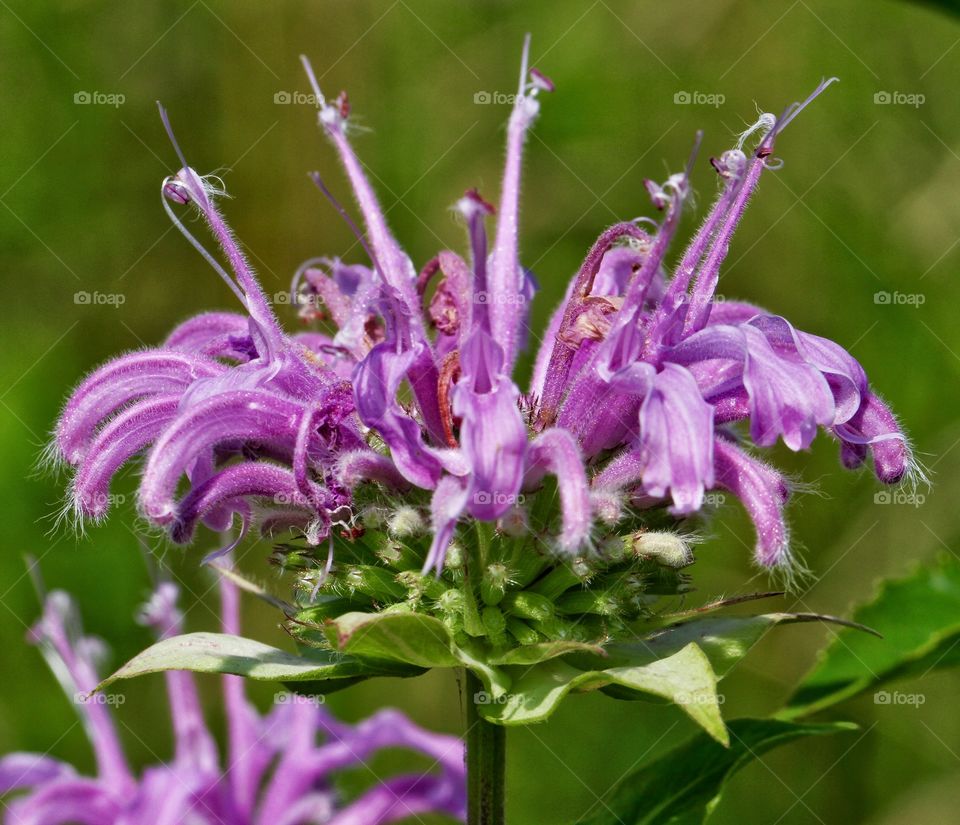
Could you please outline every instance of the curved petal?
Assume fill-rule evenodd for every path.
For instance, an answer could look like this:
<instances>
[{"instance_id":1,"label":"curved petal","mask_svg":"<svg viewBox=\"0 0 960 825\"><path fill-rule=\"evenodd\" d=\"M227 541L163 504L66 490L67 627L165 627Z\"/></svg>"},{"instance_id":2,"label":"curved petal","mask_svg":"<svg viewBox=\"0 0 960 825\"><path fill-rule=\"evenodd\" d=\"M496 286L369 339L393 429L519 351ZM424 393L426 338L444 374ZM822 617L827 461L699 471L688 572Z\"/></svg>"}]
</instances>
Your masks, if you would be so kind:
<instances>
[{"instance_id":1,"label":"curved petal","mask_svg":"<svg viewBox=\"0 0 960 825\"><path fill-rule=\"evenodd\" d=\"M551 472L556 476L562 505L562 531L559 537L559 547L566 552L575 552L588 540L591 524L591 512L590 493L581 452L574 437L565 430L556 427L545 430L530 446L525 484L536 483L545 472Z\"/></svg>"},{"instance_id":2,"label":"curved petal","mask_svg":"<svg viewBox=\"0 0 960 825\"><path fill-rule=\"evenodd\" d=\"M688 370L674 364L666 364L662 372L657 374L640 410L640 449L644 456L643 485L647 492L658 497L672 496L672 511L677 514L690 513L700 508L705 490L714 484L713 447L713 407L703 400L695 380Z\"/></svg>"}]
</instances>

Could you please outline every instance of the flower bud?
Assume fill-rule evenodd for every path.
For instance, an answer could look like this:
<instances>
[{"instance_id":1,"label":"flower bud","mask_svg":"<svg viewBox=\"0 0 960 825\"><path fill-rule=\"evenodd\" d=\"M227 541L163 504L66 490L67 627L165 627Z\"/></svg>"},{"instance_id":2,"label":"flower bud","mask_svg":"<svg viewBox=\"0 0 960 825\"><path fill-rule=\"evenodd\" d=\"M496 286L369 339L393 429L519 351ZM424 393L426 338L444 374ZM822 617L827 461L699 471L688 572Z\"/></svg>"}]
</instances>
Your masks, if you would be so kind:
<instances>
[{"instance_id":1,"label":"flower bud","mask_svg":"<svg viewBox=\"0 0 960 825\"><path fill-rule=\"evenodd\" d=\"M506 566L501 563L493 563L486 568L481 579L480 588L481 598L486 605L491 606L498 605L504 597L507 588L510 583L509 571Z\"/></svg>"},{"instance_id":2,"label":"flower bud","mask_svg":"<svg viewBox=\"0 0 960 825\"><path fill-rule=\"evenodd\" d=\"M497 522L497 528L501 534L513 538L518 538L526 535L529 531L528 519L526 509L520 506L514 506L503 515Z\"/></svg>"},{"instance_id":3,"label":"flower bud","mask_svg":"<svg viewBox=\"0 0 960 825\"><path fill-rule=\"evenodd\" d=\"M640 559L648 559L662 566L678 569L691 565L695 560L689 538L670 532L654 532L640 531L629 537L634 554Z\"/></svg>"},{"instance_id":4,"label":"flower bud","mask_svg":"<svg viewBox=\"0 0 960 825\"><path fill-rule=\"evenodd\" d=\"M424 531L425 525L423 517L416 508L409 506L400 506L388 519L387 527L390 535L396 538L405 538L417 535Z\"/></svg>"}]
</instances>

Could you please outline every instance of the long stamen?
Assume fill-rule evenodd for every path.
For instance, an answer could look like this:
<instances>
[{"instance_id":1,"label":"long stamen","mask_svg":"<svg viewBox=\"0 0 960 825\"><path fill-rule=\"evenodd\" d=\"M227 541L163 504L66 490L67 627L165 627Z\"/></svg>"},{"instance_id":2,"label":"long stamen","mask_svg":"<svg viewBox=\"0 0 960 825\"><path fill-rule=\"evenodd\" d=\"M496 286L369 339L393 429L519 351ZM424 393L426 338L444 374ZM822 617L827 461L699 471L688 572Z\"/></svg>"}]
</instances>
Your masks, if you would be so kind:
<instances>
[{"instance_id":1,"label":"long stamen","mask_svg":"<svg viewBox=\"0 0 960 825\"><path fill-rule=\"evenodd\" d=\"M521 299L524 277L518 253L519 204L523 149L526 133L539 111L538 92L553 90L553 83L539 71L529 68L530 34L524 40L517 97L508 123L506 157L502 182L499 212L490 262L489 289L491 296L505 296L496 300L490 308L491 326L494 335L504 348L506 366L512 365L518 350L524 306Z\"/></svg>"},{"instance_id":2,"label":"long stamen","mask_svg":"<svg viewBox=\"0 0 960 825\"><path fill-rule=\"evenodd\" d=\"M339 156L352 188L368 231L369 245L376 257L371 259L379 262L378 271L385 282L398 292L409 309L407 313L419 337L425 337L422 318L418 310L415 287L416 274L409 259L402 250L388 227L385 215L359 160L346 136L345 123L349 112L344 97L340 106L327 103L308 59L301 54L301 60L318 103L320 124L331 140Z\"/></svg>"},{"instance_id":3,"label":"long stamen","mask_svg":"<svg viewBox=\"0 0 960 825\"><path fill-rule=\"evenodd\" d=\"M188 165L176 139L167 112L158 101L161 119L178 156L184 165L176 177L165 181L163 190L165 195L182 203L192 202L200 211L230 264L243 295L243 302L264 338L268 349L275 351L282 343L283 334L267 299L246 258L211 197L213 193L196 172ZM199 244L189 236L168 209L167 211L195 247L199 249ZM211 261L211 257L203 252L205 260ZM222 278L225 274L220 267L218 271Z\"/></svg>"}]
</instances>

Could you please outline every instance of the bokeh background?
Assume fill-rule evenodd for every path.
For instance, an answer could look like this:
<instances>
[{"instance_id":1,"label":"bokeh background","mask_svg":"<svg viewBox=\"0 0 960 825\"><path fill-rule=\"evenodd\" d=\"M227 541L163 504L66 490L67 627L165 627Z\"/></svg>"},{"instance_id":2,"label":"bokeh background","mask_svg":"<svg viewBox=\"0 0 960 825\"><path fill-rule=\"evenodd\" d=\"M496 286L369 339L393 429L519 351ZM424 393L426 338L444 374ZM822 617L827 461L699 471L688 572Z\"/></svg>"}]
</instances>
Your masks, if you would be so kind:
<instances>
[{"instance_id":1,"label":"bokeh background","mask_svg":"<svg viewBox=\"0 0 960 825\"><path fill-rule=\"evenodd\" d=\"M162 98L193 166L219 171L234 197L224 209L271 293L282 291L303 258L352 249L353 238L306 179L317 168L345 198L346 185L316 125L297 55L309 54L327 91L348 88L358 122L369 128L354 144L373 173L394 229L417 263L463 239L448 207L468 186L496 196L507 108L494 94L513 92L523 32L533 32L533 61L558 84L530 138L523 199L522 257L542 281L534 325L542 324L591 242L605 225L651 211L641 181L679 169L697 129L705 129L705 155L721 152L761 108L777 112L831 74L842 78L778 141L784 169L767 174L730 252L719 291L761 304L849 347L900 414L936 484L913 503L883 503L869 474L843 473L833 444L821 437L808 455L778 450L774 459L814 485L791 509L795 541L815 576L780 606L840 613L871 593L876 579L957 550L960 451L960 286L955 278L960 256L960 25L948 8L878 0L660 2L600 0L383 0L117 2L113 0L0 0L0 259L3 329L0 363L0 656L0 750L47 750L89 769L93 760L73 710L23 635L39 611L26 557L49 587L66 587L78 597L89 630L109 640L117 665L150 642L132 618L151 582L132 505L132 472L116 487L122 503L110 521L79 538L52 525L63 487L34 468L65 392L87 371L116 352L160 341L173 324L199 310L231 306L231 294L170 226L159 205L159 181L178 167L153 103ZM716 815L718 823L952 823L960 804L960 672L929 674L902 689L924 695L922 707L875 705L868 696L844 709L862 732L798 745L765 757L738 775ZM572 820L596 808L622 774L693 732L675 710L588 696L569 699L548 724L509 732L509 820L519 825ZM727 715L760 715L775 710L830 632L808 624L771 633L723 685ZM354 720L389 702L436 730L459 731L460 711L453 677L367 683L330 699L337 712ZM695 570L701 599L770 585L750 564L751 529L736 504L720 508ZM121 731L132 760L141 765L170 752L160 677L125 684ZM184 585L191 630L215 627L215 589L198 563L207 546L182 551L148 535L150 551ZM250 601L244 616L249 634L286 645L271 609ZM693 175L701 216L715 189L715 176L703 159ZM242 566L268 582L267 546L245 547ZM204 681L211 719L220 720L215 679ZM271 702L271 687L252 691L261 707Z\"/></svg>"}]
</instances>

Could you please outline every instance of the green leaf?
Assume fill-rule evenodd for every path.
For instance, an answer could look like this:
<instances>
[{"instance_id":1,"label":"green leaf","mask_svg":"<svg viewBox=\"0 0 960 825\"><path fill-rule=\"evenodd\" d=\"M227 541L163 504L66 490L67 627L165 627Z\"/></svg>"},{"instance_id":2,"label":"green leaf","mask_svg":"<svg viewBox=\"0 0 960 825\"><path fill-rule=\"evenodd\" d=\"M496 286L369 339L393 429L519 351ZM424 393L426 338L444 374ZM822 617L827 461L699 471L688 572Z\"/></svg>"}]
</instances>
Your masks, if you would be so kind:
<instances>
[{"instance_id":1,"label":"green leaf","mask_svg":"<svg viewBox=\"0 0 960 825\"><path fill-rule=\"evenodd\" d=\"M410 612L359 613L351 612L330 620L325 624L325 634L331 645L339 651L359 657L401 662L426 668L459 666L460 662L454 652L455 644L450 632L443 622L431 616Z\"/></svg>"},{"instance_id":2,"label":"green leaf","mask_svg":"<svg viewBox=\"0 0 960 825\"><path fill-rule=\"evenodd\" d=\"M324 629L330 644L342 652L361 659L388 660L424 668L465 666L473 670L484 683L486 690L498 699L509 689L510 679L504 672L488 664L481 652L468 643L459 647L446 625L438 619L420 613L392 613L349 613L328 622Z\"/></svg>"},{"instance_id":3,"label":"green leaf","mask_svg":"<svg viewBox=\"0 0 960 825\"><path fill-rule=\"evenodd\" d=\"M725 785L738 770L774 748L800 738L856 730L856 726L849 723L817 724L800 724L770 719L737 719L728 724L732 743L726 749L705 734L700 734L689 741L626 776L603 802L595 814L579 821L580 825L698 825L706 821L718 803Z\"/></svg>"},{"instance_id":4,"label":"green leaf","mask_svg":"<svg viewBox=\"0 0 960 825\"><path fill-rule=\"evenodd\" d=\"M603 647L593 644L569 640L567 641L549 641L513 648L501 654L490 657L490 664L497 665L531 665L554 658L572 653L586 653L601 657L606 655Z\"/></svg>"},{"instance_id":5,"label":"green leaf","mask_svg":"<svg viewBox=\"0 0 960 825\"><path fill-rule=\"evenodd\" d=\"M716 688L716 677L704 652L693 642L671 655L644 664L593 670L580 670L559 659L552 659L526 669L516 668L510 692L499 701L491 701L479 707L479 713L490 722L506 725L522 725L543 721L550 716L562 700L573 690L591 690L613 685L674 702L717 741L727 744L727 734L720 712Z\"/></svg>"},{"instance_id":6,"label":"green leaf","mask_svg":"<svg viewBox=\"0 0 960 825\"><path fill-rule=\"evenodd\" d=\"M787 613L781 612L750 616L714 616L683 622L656 632L641 640L633 642L614 642L603 646L608 658L607 666L618 664L641 664L671 655L694 641L705 652L720 679L748 653L750 649L764 634L777 625L810 622L829 622L851 627L851 623L831 616L809 613Z\"/></svg>"},{"instance_id":7,"label":"green leaf","mask_svg":"<svg viewBox=\"0 0 960 825\"><path fill-rule=\"evenodd\" d=\"M291 682L359 679L378 675L405 676L423 672L415 668L399 667L392 663L372 663L317 650L311 657L298 656L248 638L225 634L199 632L176 636L161 640L137 655L99 685L96 690L101 690L116 680L171 670L186 670L205 673L228 673L262 681Z\"/></svg>"},{"instance_id":8,"label":"green leaf","mask_svg":"<svg viewBox=\"0 0 960 825\"><path fill-rule=\"evenodd\" d=\"M875 628L883 634L882 640L843 631L838 632L821 654L817 664L789 700L787 710L780 715L790 718L815 712L877 687L888 681L960 664L960 563L953 556L941 558L936 564L919 567L907 577L882 583L875 598L854 610L854 618Z\"/></svg>"}]
</instances>

